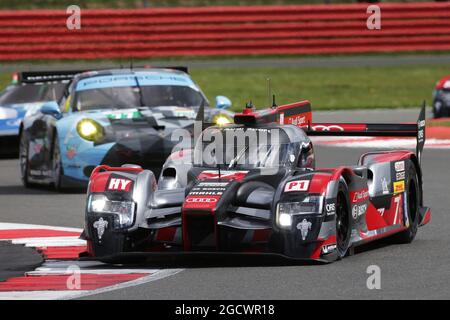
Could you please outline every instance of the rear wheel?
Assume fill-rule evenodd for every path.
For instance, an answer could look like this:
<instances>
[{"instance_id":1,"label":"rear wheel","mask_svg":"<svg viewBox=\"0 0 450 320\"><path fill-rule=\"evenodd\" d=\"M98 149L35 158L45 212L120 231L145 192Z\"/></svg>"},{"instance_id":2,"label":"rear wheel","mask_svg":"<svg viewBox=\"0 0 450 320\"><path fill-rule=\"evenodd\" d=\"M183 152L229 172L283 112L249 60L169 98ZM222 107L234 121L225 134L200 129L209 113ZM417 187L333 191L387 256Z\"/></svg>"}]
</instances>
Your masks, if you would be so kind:
<instances>
[{"instance_id":1,"label":"rear wheel","mask_svg":"<svg viewBox=\"0 0 450 320\"><path fill-rule=\"evenodd\" d=\"M60 149L58 136L56 132L54 135L53 147L52 158L52 167L54 186L57 191L60 191L62 188L61 184L62 170L62 166Z\"/></svg>"},{"instance_id":2,"label":"rear wheel","mask_svg":"<svg viewBox=\"0 0 450 320\"><path fill-rule=\"evenodd\" d=\"M29 142L24 132L21 132L20 136L19 149L19 159L21 178L23 184L26 188L30 187L29 178L29 167L28 156Z\"/></svg>"},{"instance_id":3,"label":"rear wheel","mask_svg":"<svg viewBox=\"0 0 450 320\"><path fill-rule=\"evenodd\" d=\"M337 247L338 259L343 258L346 254L348 250L350 241L351 231L350 206L348 196L348 188L344 180L339 181L339 187L337 196L336 207L336 243Z\"/></svg>"},{"instance_id":4,"label":"rear wheel","mask_svg":"<svg viewBox=\"0 0 450 320\"><path fill-rule=\"evenodd\" d=\"M408 219L408 228L404 231L398 234L394 237L398 242L403 243L409 243L413 241L416 235L418 227L419 213L419 188L417 174L415 169L414 164L410 163L410 168L408 172L409 181L405 189L406 192L404 193L405 197Z\"/></svg>"}]
</instances>

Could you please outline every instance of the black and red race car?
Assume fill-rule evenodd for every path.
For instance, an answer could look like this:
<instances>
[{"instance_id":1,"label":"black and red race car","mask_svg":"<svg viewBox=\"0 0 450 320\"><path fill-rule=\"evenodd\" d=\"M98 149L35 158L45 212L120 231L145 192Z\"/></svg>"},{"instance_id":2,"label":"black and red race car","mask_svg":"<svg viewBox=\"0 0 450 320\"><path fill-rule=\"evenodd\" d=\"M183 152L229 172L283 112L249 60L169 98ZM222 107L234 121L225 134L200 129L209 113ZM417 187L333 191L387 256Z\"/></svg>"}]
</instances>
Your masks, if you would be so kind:
<instances>
[{"instance_id":1,"label":"black and red race car","mask_svg":"<svg viewBox=\"0 0 450 320\"><path fill-rule=\"evenodd\" d=\"M398 241L408 243L414 240L418 227L430 222L431 210L423 205L422 172L420 161L425 138L425 112L423 107L417 123L399 124L349 124L313 123L309 101L302 102L256 111L250 107L234 117L235 124L207 127L197 139L194 148L176 150L166 161L158 181L152 172L130 165L115 167L99 166L92 173L88 190L83 237L89 243L86 255L107 262L120 262L132 257L156 257L168 255L205 254L274 254L296 259L306 259L329 262L342 258L354 247L383 237L392 236ZM376 151L363 154L356 165L342 166L334 168L316 168L311 135L413 136L417 138L417 149L415 153L407 150Z\"/></svg>"}]
</instances>

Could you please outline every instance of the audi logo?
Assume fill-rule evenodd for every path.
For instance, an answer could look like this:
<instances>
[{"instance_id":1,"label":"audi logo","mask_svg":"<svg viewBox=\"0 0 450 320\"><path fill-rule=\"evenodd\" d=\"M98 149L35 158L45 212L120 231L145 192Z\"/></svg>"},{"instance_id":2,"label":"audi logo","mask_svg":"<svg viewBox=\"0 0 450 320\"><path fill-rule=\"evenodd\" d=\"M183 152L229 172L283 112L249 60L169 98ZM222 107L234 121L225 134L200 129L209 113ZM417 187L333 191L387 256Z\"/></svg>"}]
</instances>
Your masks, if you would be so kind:
<instances>
[{"instance_id":1,"label":"audi logo","mask_svg":"<svg viewBox=\"0 0 450 320\"><path fill-rule=\"evenodd\" d=\"M188 198L186 201L186 202L191 203L213 203L217 202L217 199L213 198Z\"/></svg>"},{"instance_id":2,"label":"audi logo","mask_svg":"<svg viewBox=\"0 0 450 320\"><path fill-rule=\"evenodd\" d=\"M331 125L327 126L323 125L316 125L312 127L313 131L330 131L335 130L340 131L344 131L344 130L341 126L335 125Z\"/></svg>"}]
</instances>

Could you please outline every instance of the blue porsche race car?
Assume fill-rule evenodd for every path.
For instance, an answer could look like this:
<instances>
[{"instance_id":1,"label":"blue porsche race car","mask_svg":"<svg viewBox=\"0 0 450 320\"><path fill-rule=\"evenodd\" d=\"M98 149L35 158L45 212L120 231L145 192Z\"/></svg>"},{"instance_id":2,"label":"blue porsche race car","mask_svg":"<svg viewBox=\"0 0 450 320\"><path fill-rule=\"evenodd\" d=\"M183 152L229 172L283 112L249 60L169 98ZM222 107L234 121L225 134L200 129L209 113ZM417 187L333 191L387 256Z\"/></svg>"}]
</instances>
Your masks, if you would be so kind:
<instances>
[{"instance_id":1,"label":"blue porsche race car","mask_svg":"<svg viewBox=\"0 0 450 320\"><path fill-rule=\"evenodd\" d=\"M12 83L5 88L0 94L0 154L11 156L18 154L19 144L19 127L25 115L32 113L39 108L46 102L54 100L58 100L62 97L67 81L76 73L74 72L52 72L53 76L49 78L47 72L28 72L14 73Z\"/></svg>"},{"instance_id":2,"label":"blue porsche race car","mask_svg":"<svg viewBox=\"0 0 450 320\"><path fill-rule=\"evenodd\" d=\"M26 187L36 184L52 184L58 189L83 187L87 185L92 170L98 165L120 166L126 164L133 164L159 172L165 160L177 142L172 139L171 134L177 129L184 129L192 134L197 112L201 106L209 106L208 100L187 73L187 68L151 68L99 70L80 73L73 78L60 101L47 103L33 113L26 116L20 128L20 148L19 155L22 181ZM219 95L216 99L216 108L201 108L206 118L215 123L228 123L232 121L233 114L226 109L231 105L230 99Z\"/></svg>"}]
</instances>

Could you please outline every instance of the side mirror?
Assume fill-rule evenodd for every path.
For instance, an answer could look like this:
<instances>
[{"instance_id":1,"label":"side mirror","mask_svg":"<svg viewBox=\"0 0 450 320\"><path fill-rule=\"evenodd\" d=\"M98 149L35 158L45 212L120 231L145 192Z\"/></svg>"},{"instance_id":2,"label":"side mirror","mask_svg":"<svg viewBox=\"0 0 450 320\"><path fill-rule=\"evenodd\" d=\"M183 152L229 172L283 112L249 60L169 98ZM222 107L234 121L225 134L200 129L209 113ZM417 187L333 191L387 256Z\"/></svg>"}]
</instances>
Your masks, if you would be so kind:
<instances>
[{"instance_id":1,"label":"side mirror","mask_svg":"<svg viewBox=\"0 0 450 320\"><path fill-rule=\"evenodd\" d=\"M230 99L224 96L216 96L215 100L216 102L216 108L221 109L227 109L231 107L232 105L232 103Z\"/></svg>"},{"instance_id":2,"label":"side mirror","mask_svg":"<svg viewBox=\"0 0 450 320\"><path fill-rule=\"evenodd\" d=\"M59 106L56 101L45 102L41 107L40 112L43 114L52 116L58 119L59 119L63 116L62 115L60 111Z\"/></svg>"}]
</instances>

